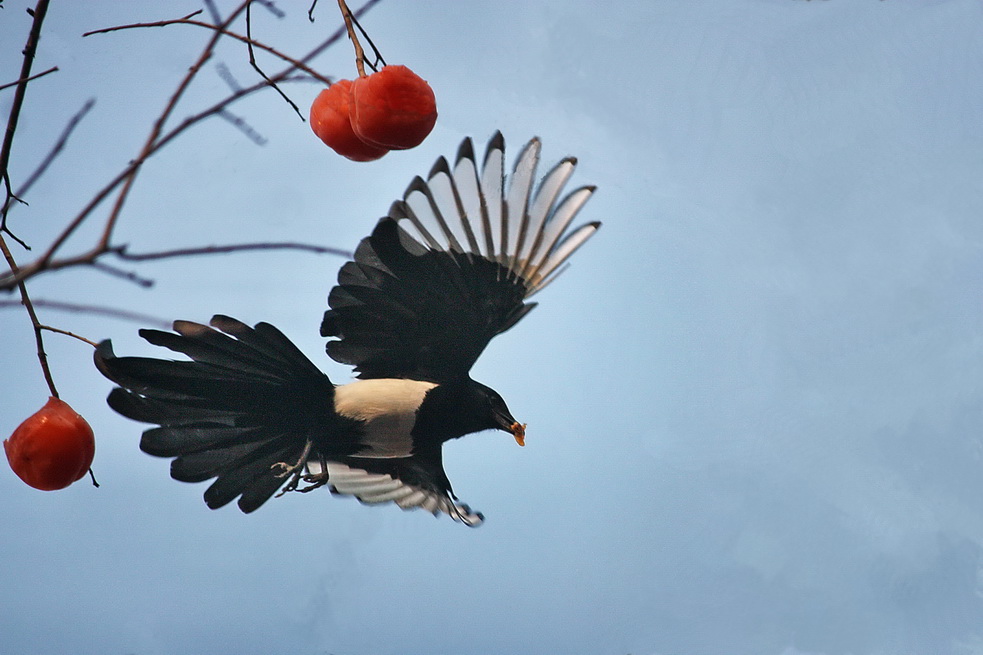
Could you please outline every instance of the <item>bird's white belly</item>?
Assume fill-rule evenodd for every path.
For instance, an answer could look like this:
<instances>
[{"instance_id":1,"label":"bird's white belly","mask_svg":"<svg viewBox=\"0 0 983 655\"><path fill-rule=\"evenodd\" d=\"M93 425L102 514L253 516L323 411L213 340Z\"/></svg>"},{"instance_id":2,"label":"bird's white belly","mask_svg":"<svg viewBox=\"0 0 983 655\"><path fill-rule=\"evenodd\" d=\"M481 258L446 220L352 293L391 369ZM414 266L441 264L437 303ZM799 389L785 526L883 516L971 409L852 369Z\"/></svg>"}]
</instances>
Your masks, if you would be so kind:
<instances>
[{"instance_id":1,"label":"bird's white belly","mask_svg":"<svg viewBox=\"0 0 983 655\"><path fill-rule=\"evenodd\" d=\"M362 438L365 449L358 455L373 457L402 457L410 454L412 447L411 432L415 422L417 411L427 392L436 386L432 383L412 380L384 379L358 380L335 388L335 411L340 415L364 422L364 434Z\"/></svg>"}]
</instances>

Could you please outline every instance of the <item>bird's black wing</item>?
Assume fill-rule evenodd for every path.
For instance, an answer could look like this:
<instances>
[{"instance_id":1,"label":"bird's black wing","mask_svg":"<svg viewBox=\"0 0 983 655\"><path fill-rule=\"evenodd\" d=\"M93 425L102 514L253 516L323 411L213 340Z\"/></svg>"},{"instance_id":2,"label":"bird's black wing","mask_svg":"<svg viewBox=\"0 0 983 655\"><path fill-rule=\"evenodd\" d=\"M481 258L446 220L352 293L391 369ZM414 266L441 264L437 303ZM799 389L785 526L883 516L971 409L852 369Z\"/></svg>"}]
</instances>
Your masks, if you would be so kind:
<instances>
[{"instance_id":1,"label":"bird's black wing","mask_svg":"<svg viewBox=\"0 0 983 655\"><path fill-rule=\"evenodd\" d=\"M326 468L328 485L334 494L353 496L366 505L392 502L405 510L421 508L437 516L442 513L470 527L477 527L485 520L482 514L473 510L467 505L458 501L443 468L440 444L434 443L423 452L416 452L410 457L386 458L348 457L333 461L320 462L308 461L308 469L314 474L324 473L322 465Z\"/></svg>"},{"instance_id":2,"label":"bird's black wing","mask_svg":"<svg viewBox=\"0 0 983 655\"><path fill-rule=\"evenodd\" d=\"M470 138L461 143L453 169L443 157L436 162L426 182L418 176L367 238L360 243L353 260L342 267L321 326L321 336L337 338L327 343L327 354L340 363L354 365L359 378L408 378L439 383L466 375L490 340L514 325L536 304L525 301L559 274L566 259L596 231L600 223L589 223L570 230L574 217L595 189L581 186L560 199L560 195L577 162L572 157L561 160L533 187L542 144L533 138L518 155L508 186L503 171L504 141L499 132L490 140L480 171Z\"/></svg>"}]
</instances>

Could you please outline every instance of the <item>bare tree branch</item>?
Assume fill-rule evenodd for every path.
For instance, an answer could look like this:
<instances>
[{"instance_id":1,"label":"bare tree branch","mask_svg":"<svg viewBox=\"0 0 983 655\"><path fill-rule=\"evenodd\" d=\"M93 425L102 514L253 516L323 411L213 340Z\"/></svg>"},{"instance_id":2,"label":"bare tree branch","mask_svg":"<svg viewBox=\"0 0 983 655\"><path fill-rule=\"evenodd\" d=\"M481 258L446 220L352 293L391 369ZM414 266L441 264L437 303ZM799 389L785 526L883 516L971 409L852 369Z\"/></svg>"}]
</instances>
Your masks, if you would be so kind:
<instances>
[{"instance_id":1,"label":"bare tree branch","mask_svg":"<svg viewBox=\"0 0 983 655\"><path fill-rule=\"evenodd\" d=\"M351 21L371 48L373 52L373 62L366 62L371 69L375 72L386 65L386 63L381 53L366 31L361 25L356 16L349 12ZM364 52L363 59L364 61Z\"/></svg>"},{"instance_id":2,"label":"bare tree branch","mask_svg":"<svg viewBox=\"0 0 983 655\"><path fill-rule=\"evenodd\" d=\"M6 230L6 209L10 203L11 199L18 199L12 191L8 167L15 133L21 110L25 99L28 83L32 79L31 72L38 44L40 40L41 30L48 6L50 0L39 0L34 10L29 12L33 19L32 24L24 50L21 70L14 97L9 114L3 141L0 151L0 176L4 182L6 195L3 205L2 217L0 217L0 237Z\"/></svg>"},{"instance_id":3,"label":"bare tree branch","mask_svg":"<svg viewBox=\"0 0 983 655\"><path fill-rule=\"evenodd\" d=\"M21 303L27 311L33 325L38 358L44 378L52 396L59 397L50 369L44 347L42 332L42 325L38 318L24 282L17 284L21 297ZM17 273L17 264L4 239L0 232L0 249L12 272Z\"/></svg>"},{"instance_id":4,"label":"bare tree branch","mask_svg":"<svg viewBox=\"0 0 983 655\"><path fill-rule=\"evenodd\" d=\"M271 0L253 0L255 3L260 5L267 9L268 12L274 15L277 19L282 19L286 16L285 12L277 7L275 3Z\"/></svg>"},{"instance_id":5,"label":"bare tree branch","mask_svg":"<svg viewBox=\"0 0 983 655\"><path fill-rule=\"evenodd\" d=\"M67 330L47 325L40 325L39 329L68 336L76 339L88 344L94 348L98 346L98 343L89 339Z\"/></svg>"},{"instance_id":6,"label":"bare tree branch","mask_svg":"<svg viewBox=\"0 0 983 655\"><path fill-rule=\"evenodd\" d=\"M16 262L3 236L6 227L5 222L6 208L11 198L10 183L8 168L14 135L25 96L28 83L31 78L31 71L48 5L48 0L39 0L33 12L29 12L33 20L32 25L24 51L20 78L10 112L2 146L0 146L0 169L6 188L7 196L4 202L4 215L0 227L0 248L12 274L16 276L18 269ZM45 353L41 326L24 283L20 282L18 286L23 304L28 313L33 325L38 358L44 377L52 396L59 397Z\"/></svg>"},{"instance_id":7,"label":"bare tree branch","mask_svg":"<svg viewBox=\"0 0 983 655\"><path fill-rule=\"evenodd\" d=\"M202 0L209 11L213 22L216 26L222 22L220 13L217 6L213 0Z\"/></svg>"},{"instance_id":8,"label":"bare tree branch","mask_svg":"<svg viewBox=\"0 0 983 655\"><path fill-rule=\"evenodd\" d=\"M69 121L51 150L22 184L15 194L20 197L26 196L32 186L44 173L65 146L71 134L85 115L91 110L96 100L91 97ZM13 204L13 199L9 199L3 209L4 217L9 210L9 205ZM28 250L31 249L25 245Z\"/></svg>"},{"instance_id":9,"label":"bare tree branch","mask_svg":"<svg viewBox=\"0 0 983 655\"><path fill-rule=\"evenodd\" d=\"M249 56L249 61L254 70L289 104L302 121L306 120L298 107L275 82L271 80L263 70L259 66L256 60L253 46L251 13L252 1L247 3L246 14L247 49Z\"/></svg>"},{"instance_id":10,"label":"bare tree branch","mask_svg":"<svg viewBox=\"0 0 983 655\"><path fill-rule=\"evenodd\" d=\"M110 243L115 224L137 171L147 159L189 128L208 117L219 113L238 100L268 86L266 80L234 92L214 105L186 118L169 131L163 132L163 124L173 111L176 104L194 76L210 56L218 37L228 32L228 22L246 8L244 2L224 24L219 27L204 25L214 29L215 33L204 49L196 63L182 81L158 119L140 154L103 188L99 191L38 259L20 267L18 271L0 275L0 290L13 289L20 282L41 273L80 265L91 265L97 258L115 249ZM55 259L55 254L88 216L111 194L123 185L104 228L102 237L89 251L70 257ZM297 62L304 66L345 35L346 29L341 27ZM292 62L288 67L270 78L278 83L308 79L294 76L298 68ZM381 0L368 0L353 16L360 16L377 4Z\"/></svg>"},{"instance_id":11,"label":"bare tree branch","mask_svg":"<svg viewBox=\"0 0 983 655\"><path fill-rule=\"evenodd\" d=\"M60 69L56 66L45 71L15 81L0 85L0 91L16 85L25 84L28 82L36 80L44 76L59 70Z\"/></svg>"},{"instance_id":12,"label":"bare tree branch","mask_svg":"<svg viewBox=\"0 0 983 655\"><path fill-rule=\"evenodd\" d=\"M138 23L116 26L90 31L83 34L84 37L94 35L129 29L153 27L161 27L171 25L188 25L210 29L259 49L263 50L290 64L295 68L306 73L315 79L330 86L333 82L330 78L322 75L312 68L306 65L305 60L297 60L274 48L251 38L213 24L184 17L182 18L142 23Z\"/></svg>"},{"instance_id":13,"label":"bare tree branch","mask_svg":"<svg viewBox=\"0 0 983 655\"><path fill-rule=\"evenodd\" d=\"M268 140L249 125L244 118L224 109L219 111L217 115L233 125L251 141L258 146L263 146L267 144Z\"/></svg>"},{"instance_id":14,"label":"bare tree branch","mask_svg":"<svg viewBox=\"0 0 983 655\"><path fill-rule=\"evenodd\" d=\"M135 322L146 325L151 325L165 329L170 329L171 322L161 318L149 315L116 308L42 299L31 299L34 307L67 312L102 316ZM0 300L0 309L13 308L18 308L22 306L21 301L11 300Z\"/></svg>"},{"instance_id":15,"label":"bare tree branch","mask_svg":"<svg viewBox=\"0 0 983 655\"><path fill-rule=\"evenodd\" d=\"M124 270L106 263L101 260L96 260L89 263L95 269L126 281L132 282L144 288L151 288L154 284L154 280L139 275L133 271Z\"/></svg>"},{"instance_id":16,"label":"bare tree branch","mask_svg":"<svg viewBox=\"0 0 983 655\"><path fill-rule=\"evenodd\" d=\"M127 252L123 246L111 251L120 258L129 261L146 261L180 257L216 254L227 254L236 252L262 250L297 250L311 252L317 254L330 254L353 259L353 253L343 249L292 242L272 242L268 243L254 243L197 247L155 252L135 254Z\"/></svg>"}]
</instances>

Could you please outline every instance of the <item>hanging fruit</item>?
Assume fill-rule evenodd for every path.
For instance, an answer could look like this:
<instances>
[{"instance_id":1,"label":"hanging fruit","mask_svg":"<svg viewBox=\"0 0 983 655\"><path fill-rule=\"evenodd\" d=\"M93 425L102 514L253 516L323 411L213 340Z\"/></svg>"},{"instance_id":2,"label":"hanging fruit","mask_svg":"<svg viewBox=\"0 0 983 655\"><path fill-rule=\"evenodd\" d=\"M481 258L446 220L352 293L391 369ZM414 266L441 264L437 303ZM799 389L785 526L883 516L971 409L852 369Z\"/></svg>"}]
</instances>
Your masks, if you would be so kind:
<instances>
[{"instance_id":1,"label":"hanging fruit","mask_svg":"<svg viewBox=\"0 0 983 655\"><path fill-rule=\"evenodd\" d=\"M351 126L359 139L374 146L392 149L407 149L419 145L433 129L437 116L435 96L429 84L406 66L389 65L370 75L356 79L351 86Z\"/></svg>"},{"instance_id":2,"label":"hanging fruit","mask_svg":"<svg viewBox=\"0 0 983 655\"><path fill-rule=\"evenodd\" d=\"M37 489L46 491L63 489L84 476L90 467L94 456L95 444L92 430L86 421L65 402L55 397L50 397L46 404L34 414L20 424L3 444L10 467L25 483Z\"/></svg>"},{"instance_id":3,"label":"hanging fruit","mask_svg":"<svg viewBox=\"0 0 983 655\"><path fill-rule=\"evenodd\" d=\"M315 134L327 145L341 155L354 161L365 162L379 159L387 153L390 149L364 142L353 131L350 118L350 92L352 84L351 80L338 80L331 86L321 92L312 104L310 111L310 125Z\"/></svg>"}]
</instances>

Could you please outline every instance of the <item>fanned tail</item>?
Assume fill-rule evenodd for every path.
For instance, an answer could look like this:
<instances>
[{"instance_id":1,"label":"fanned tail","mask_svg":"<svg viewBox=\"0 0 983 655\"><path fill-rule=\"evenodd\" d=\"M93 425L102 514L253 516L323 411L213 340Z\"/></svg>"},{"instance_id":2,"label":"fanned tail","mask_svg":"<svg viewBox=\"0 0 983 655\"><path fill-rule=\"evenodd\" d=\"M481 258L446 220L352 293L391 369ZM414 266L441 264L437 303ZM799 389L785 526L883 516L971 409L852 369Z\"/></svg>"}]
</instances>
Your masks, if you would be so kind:
<instances>
[{"instance_id":1,"label":"fanned tail","mask_svg":"<svg viewBox=\"0 0 983 655\"><path fill-rule=\"evenodd\" d=\"M137 357L115 357L110 341L101 342L94 355L97 368L120 386L112 390L107 401L114 410L131 419L160 426L145 430L139 447L150 455L173 458L170 475L178 481L197 482L217 478L203 495L209 508L218 508L239 497L238 504L244 513L254 511L287 482L284 475L288 467L302 462L314 443L322 455L330 443L342 455L353 445L338 441L337 418L333 410L333 384L277 328L262 322L253 328L227 316L214 316L210 327L187 321L175 321L174 333L142 329L139 334L150 343L187 355L192 361L174 361Z\"/></svg>"}]
</instances>

